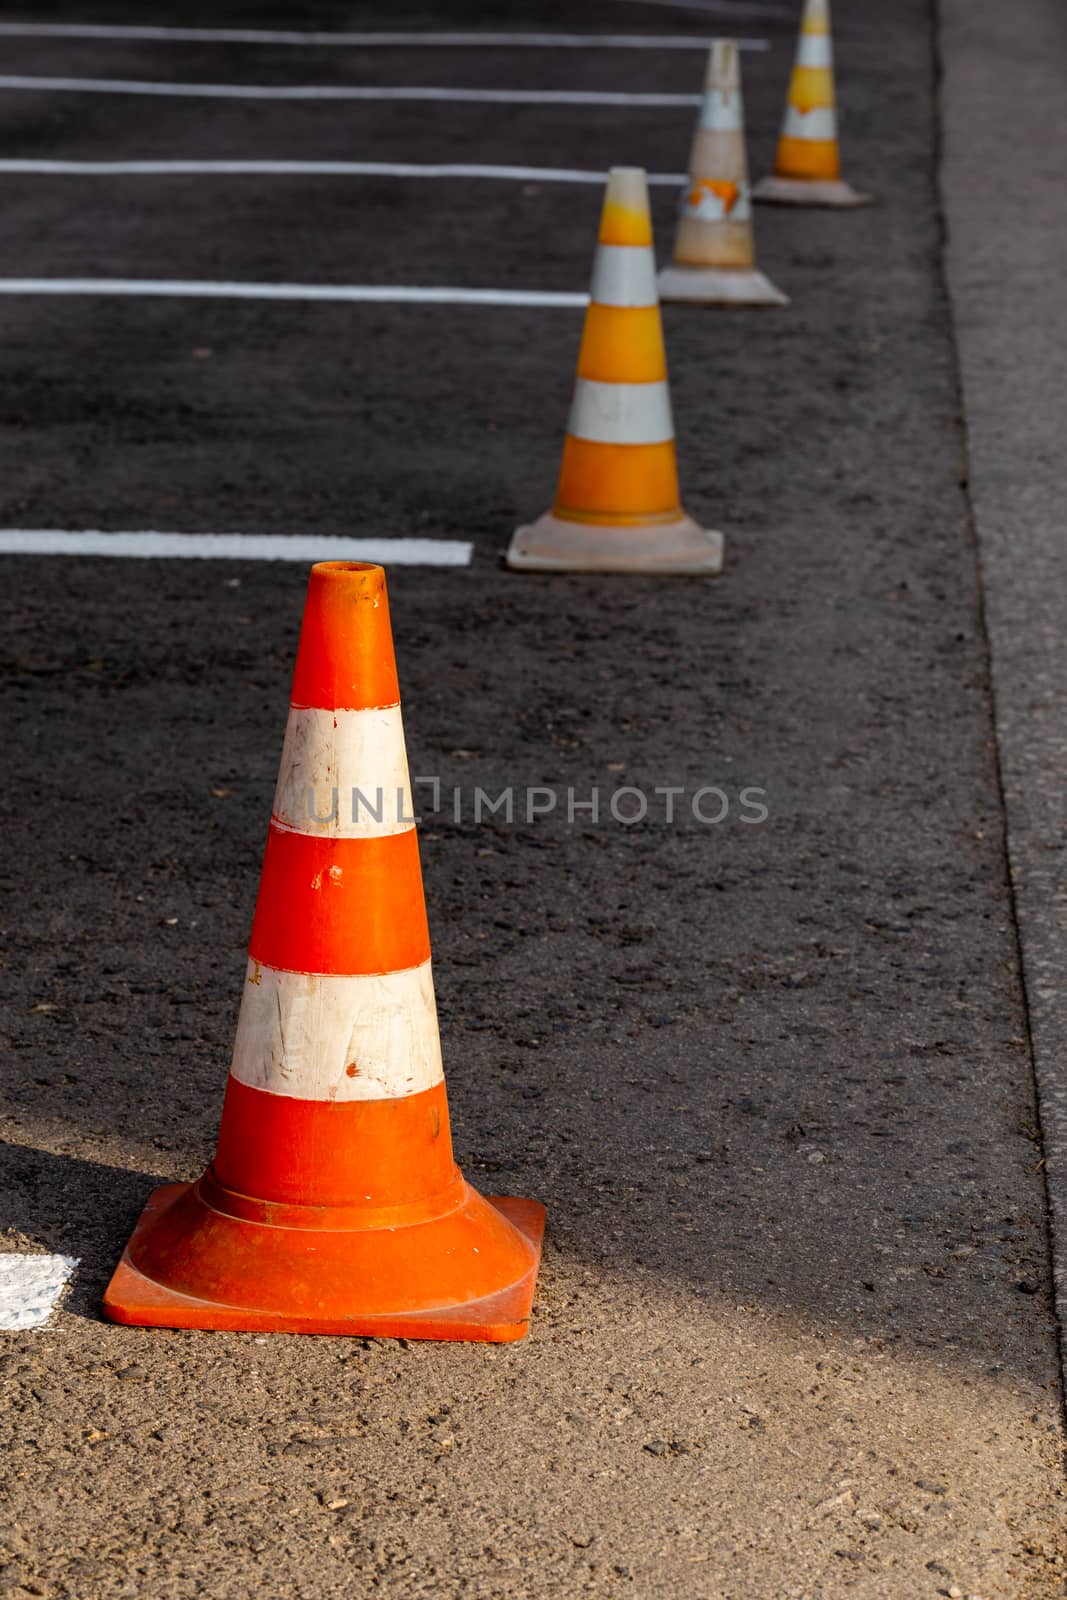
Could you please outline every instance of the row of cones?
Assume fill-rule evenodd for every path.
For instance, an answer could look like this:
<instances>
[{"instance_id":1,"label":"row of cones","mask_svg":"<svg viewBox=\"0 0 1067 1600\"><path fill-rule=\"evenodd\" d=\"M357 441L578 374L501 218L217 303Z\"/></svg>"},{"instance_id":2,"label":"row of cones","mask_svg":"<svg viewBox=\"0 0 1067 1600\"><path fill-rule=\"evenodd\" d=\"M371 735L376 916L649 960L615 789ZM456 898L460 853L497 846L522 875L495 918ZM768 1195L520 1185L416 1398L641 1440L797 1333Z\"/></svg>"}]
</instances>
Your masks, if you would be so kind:
<instances>
[{"instance_id":1,"label":"row of cones","mask_svg":"<svg viewBox=\"0 0 1067 1600\"><path fill-rule=\"evenodd\" d=\"M556 497L549 512L515 532L506 555L509 567L529 571L588 571L691 575L720 573L724 555L723 535L700 527L682 508L678 481L674 433L659 302L784 305L788 300L756 266L751 198L794 204L854 206L865 202L840 176L828 0L806 0L774 175L750 190L739 57L734 40L716 40L709 53L705 84L670 265L656 275L646 174L639 168L614 168L609 175Z\"/></svg>"},{"instance_id":2,"label":"row of cones","mask_svg":"<svg viewBox=\"0 0 1067 1600\"><path fill-rule=\"evenodd\" d=\"M150 1197L105 1295L104 1314L119 1323L193 1328L504 1341L522 1337L529 1321L546 1214L538 1202L510 1197L484 1198L466 1183L453 1158L430 961L430 950L384 571L376 565L327 561L311 572L216 1156L196 1183L164 1185ZM616 168L609 177L557 498L552 511L514 536L508 562L523 568L715 573L722 565L722 537L700 527L681 511L645 174ZM714 46L673 263L659 279L665 297L784 300L754 268L737 49L723 41ZM826 0L808 0L787 120L769 198L850 204L837 173ZM726 275L732 290L716 294L708 275Z\"/></svg>"},{"instance_id":3,"label":"row of cones","mask_svg":"<svg viewBox=\"0 0 1067 1600\"><path fill-rule=\"evenodd\" d=\"M751 199L802 206L854 207L868 202L841 178L836 122L836 105L829 0L806 0L773 174L750 189L739 54L734 40L715 40L709 51L701 108L689 158L689 175L675 236L672 265L659 274L658 288L662 300L735 304L787 304L787 298L756 268L751 209Z\"/></svg>"}]
</instances>

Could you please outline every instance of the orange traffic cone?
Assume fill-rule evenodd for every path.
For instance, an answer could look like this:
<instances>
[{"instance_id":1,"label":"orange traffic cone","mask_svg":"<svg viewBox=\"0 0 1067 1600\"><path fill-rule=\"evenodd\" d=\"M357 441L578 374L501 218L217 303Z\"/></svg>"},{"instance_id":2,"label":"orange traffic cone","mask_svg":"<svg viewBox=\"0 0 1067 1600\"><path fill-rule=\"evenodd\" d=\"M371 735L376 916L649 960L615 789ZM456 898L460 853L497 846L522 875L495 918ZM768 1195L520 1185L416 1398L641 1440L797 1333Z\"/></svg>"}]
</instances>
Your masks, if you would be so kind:
<instances>
[{"instance_id":1,"label":"orange traffic cone","mask_svg":"<svg viewBox=\"0 0 1067 1600\"><path fill-rule=\"evenodd\" d=\"M719 573L723 563L723 536L700 528L681 508L666 363L657 293L646 175L642 169L616 168L609 173L574 392L555 503L551 511L513 535L506 564L520 570L670 573Z\"/></svg>"},{"instance_id":2,"label":"orange traffic cone","mask_svg":"<svg viewBox=\"0 0 1067 1600\"><path fill-rule=\"evenodd\" d=\"M658 274L660 300L709 303L788 304L787 298L756 268L739 55L735 40L715 39L708 55L703 101L689 160L690 181L683 193L672 264Z\"/></svg>"},{"instance_id":3,"label":"orange traffic cone","mask_svg":"<svg viewBox=\"0 0 1067 1600\"><path fill-rule=\"evenodd\" d=\"M773 175L760 181L753 192L756 200L808 206L852 207L869 203L870 197L858 193L841 178L836 122L834 75L829 0L806 0Z\"/></svg>"},{"instance_id":4,"label":"orange traffic cone","mask_svg":"<svg viewBox=\"0 0 1067 1600\"><path fill-rule=\"evenodd\" d=\"M104 1314L121 1323L179 1327L499 1341L519 1338L527 1331L544 1227L544 1208L531 1200L484 1199L467 1185L453 1160L431 972L429 942L383 570L367 563L325 562L312 568L286 735L250 944L247 974L215 1161L198 1183L164 1186L152 1195L106 1292Z\"/></svg>"}]
</instances>

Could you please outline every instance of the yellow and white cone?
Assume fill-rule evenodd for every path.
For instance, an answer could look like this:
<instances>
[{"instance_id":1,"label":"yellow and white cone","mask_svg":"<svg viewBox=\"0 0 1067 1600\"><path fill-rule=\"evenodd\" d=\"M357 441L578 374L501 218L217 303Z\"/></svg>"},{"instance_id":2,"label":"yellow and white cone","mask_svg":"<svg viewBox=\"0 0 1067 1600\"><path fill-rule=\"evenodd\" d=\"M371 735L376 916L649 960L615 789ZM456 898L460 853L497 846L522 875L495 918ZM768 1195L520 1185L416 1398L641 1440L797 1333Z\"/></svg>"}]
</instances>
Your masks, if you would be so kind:
<instances>
[{"instance_id":1,"label":"yellow and white cone","mask_svg":"<svg viewBox=\"0 0 1067 1600\"><path fill-rule=\"evenodd\" d=\"M723 559L723 535L703 529L681 509L673 425L659 306L646 174L641 168L613 168L609 174L555 505L536 522L515 531L507 555L507 565L518 570L693 574L719 573Z\"/></svg>"},{"instance_id":2,"label":"yellow and white cone","mask_svg":"<svg viewBox=\"0 0 1067 1600\"><path fill-rule=\"evenodd\" d=\"M708 56L703 99L689 159L690 180L682 197L672 265L659 272L658 285L661 300L712 303L787 305L787 298L756 268L739 54L735 40L714 40Z\"/></svg>"},{"instance_id":3,"label":"yellow and white cone","mask_svg":"<svg viewBox=\"0 0 1067 1600\"><path fill-rule=\"evenodd\" d=\"M836 120L834 75L829 0L806 0L777 152L774 174L760 181L753 192L756 200L798 205L838 207L853 207L869 203L870 197L858 193L841 179Z\"/></svg>"}]
</instances>

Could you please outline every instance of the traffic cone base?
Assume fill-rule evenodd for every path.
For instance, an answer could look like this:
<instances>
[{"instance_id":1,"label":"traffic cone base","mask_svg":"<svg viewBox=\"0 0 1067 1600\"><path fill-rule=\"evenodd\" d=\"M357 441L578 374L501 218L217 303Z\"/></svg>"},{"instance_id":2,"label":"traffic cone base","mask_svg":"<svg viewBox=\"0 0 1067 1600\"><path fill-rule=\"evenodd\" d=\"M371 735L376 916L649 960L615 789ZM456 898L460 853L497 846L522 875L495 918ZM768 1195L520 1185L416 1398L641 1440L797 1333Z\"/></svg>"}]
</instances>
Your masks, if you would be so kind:
<instances>
[{"instance_id":1,"label":"traffic cone base","mask_svg":"<svg viewBox=\"0 0 1067 1600\"><path fill-rule=\"evenodd\" d=\"M372 1216L343 1209L276 1205L223 1189L211 1169L195 1184L167 1184L152 1193L108 1288L102 1308L109 1319L120 1324L209 1330L309 1333L371 1337L506 1342L527 1334L545 1223L544 1206L527 1199L480 1196L456 1173L449 1209L433 1218L400 1220L410 1206Z\"/></svg>"},{"instance_id":2,"label":"traffic cone base","mask_svg":"<svg viewBox=\"0 0 1067 1600\"><path fill-rule=\"evenodd\" d=\"M852 208L872 204L872 197L858 192L844 180L791 178L771 175L760 180L752 191L753 199L759 202L801 206L836 208Z\"/></svg>"},{"instance_id":3,"label":"traffic cone base","mask_svg":"<svg viewBox=\"0 0 1067 1600\"><path fill-rule=\"evenodd\" d=\"M722 570L724 547L723 534L703 528L685 514L667 521L628 525L579 522L547 512L534 523L517 529L508 551L507 566L526 571L574 571L679 575L719 574Z\"/></svg>"},{"instance_id":4,"label":"traffic cone base","mask_svg":"<svg viewBox=\"0 0 1067 1600\"><path fill-rule=\"evenodd\" d=\"M788 305L789 300L762 272L754 268L699 267L674 264L661 270L658 277L658 289L661 301L712 304Z\"/></svg>"}]
</instances>

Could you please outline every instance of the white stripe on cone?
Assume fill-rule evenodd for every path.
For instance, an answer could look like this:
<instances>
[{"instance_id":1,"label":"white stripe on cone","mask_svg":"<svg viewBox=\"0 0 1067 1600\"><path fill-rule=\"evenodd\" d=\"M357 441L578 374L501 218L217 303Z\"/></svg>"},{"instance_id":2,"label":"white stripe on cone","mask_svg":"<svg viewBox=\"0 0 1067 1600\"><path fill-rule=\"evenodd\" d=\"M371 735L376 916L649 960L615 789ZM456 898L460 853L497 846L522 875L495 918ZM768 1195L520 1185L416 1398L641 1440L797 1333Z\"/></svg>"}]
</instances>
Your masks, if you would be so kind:
<instances>
[{"instance_id":1,"label":"white stripe on cone","mask_svg":"<svg viewBox=\"0 0 1067 1600\"><path fill-rule=\"evenodd\" d=\"M674 438L668 383L664 381L644 383L609 383L578 377L567 430L571 436L592 442L629 445L663 443Z\"/></svg>"},{"instance_id":2,"label":"white stripe on cone","mask_svg":"<svg viewBox=\"0 0 1067 1600\"><path fill-rule=\"evenodd\" d=\"M249 959L230 1074L245 1085L278 1095L317 1101L361 1101L403 1097L430 1089L443 1078L431 963L389 974L349 976L303 974L273 969Z\"/></svg>"},{"instance_id":3,"label":"white stripe on cone","mask_svg":"<svg viewBox=\"0 0 1067 1600\"><path fill-rule=\"evenodd\" d=\"M654 252L650 246L626 246L600 244L597 249L589 298L594 303L611 306L632 308L656 306L658 302Z\"/></svg>"},{"instance_id":4,"label":"white stripe on cone","mask_svg":"<svg viewBox=\"0 0 1067 1600\"><path fill-rule=\"evenodd\" d=\"M802 34L799 41L796 56L796 66L815 68L833 66L832 42L829 34Z\"/></svg>"},{"instance_id":5,"label":"white stripe on cone","mask_svg":"<svg viewBox=\"0 0 1067 1600\"><path fill-rule=\"evenodd\" d=\"M796 139L816 141L834 141L837 135L835 109L831 107L813 108L803 111L788 103L782 127L782 136Z\"/></svg>"},{"instance_id":6,"label":"white stripe on cone","mask_svg":"<svg viewBox=\"0 0 1067 1600\"><path fill-rule=\"evenodd\" d=\"M415 824L400 706L363 710L290 708L273 808L274 822L288 830L321 837L368 838L405 832Z\"/></svg>"},{"instance_id":7,"label":"white stripe on cone","mask_svg":"<svg viewBox=\"0 0 1067 1600\"><path fill-rule=\"evenodd\" d=\"M699 120L700 129L712 132L740 132L743 127L743 105L740 89L727 93L717 89L708 89L704 95Z\"/></svg>"}]
</instances>

